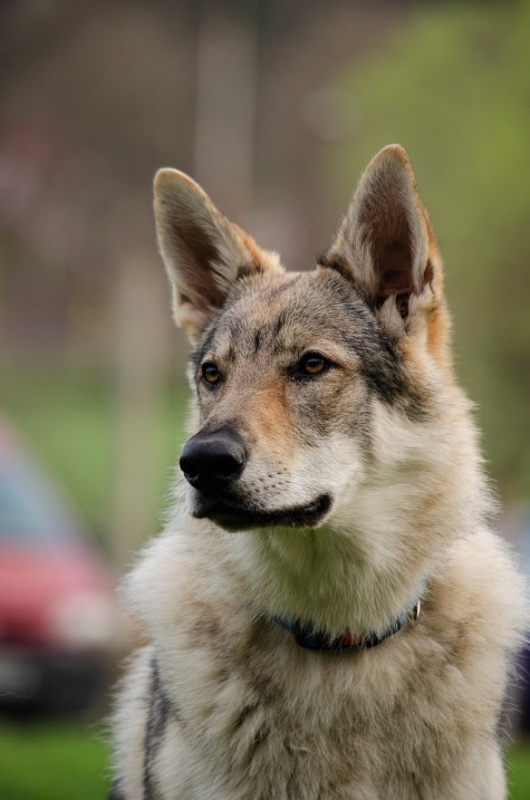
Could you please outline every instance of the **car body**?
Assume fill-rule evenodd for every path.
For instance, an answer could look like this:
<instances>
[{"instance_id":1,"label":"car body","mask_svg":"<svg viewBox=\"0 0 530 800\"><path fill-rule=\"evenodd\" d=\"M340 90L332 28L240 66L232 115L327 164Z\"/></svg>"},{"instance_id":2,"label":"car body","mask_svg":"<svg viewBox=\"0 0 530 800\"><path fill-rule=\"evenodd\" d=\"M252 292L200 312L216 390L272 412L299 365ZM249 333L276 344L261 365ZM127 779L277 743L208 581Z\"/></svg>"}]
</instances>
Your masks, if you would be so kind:
<instances>
[{"instance_id":1,"label":"car body","mask_svg":"<svg viewBox=\"0 0 530 800\"><path fill-rule=\"evenodd\" d=\"M118 615L111 571L76 514L22 439L5 418L0 417L0 707L28 707L64 711L84 708L100 700L117 641Z\"/></svg>"}]
</instances>

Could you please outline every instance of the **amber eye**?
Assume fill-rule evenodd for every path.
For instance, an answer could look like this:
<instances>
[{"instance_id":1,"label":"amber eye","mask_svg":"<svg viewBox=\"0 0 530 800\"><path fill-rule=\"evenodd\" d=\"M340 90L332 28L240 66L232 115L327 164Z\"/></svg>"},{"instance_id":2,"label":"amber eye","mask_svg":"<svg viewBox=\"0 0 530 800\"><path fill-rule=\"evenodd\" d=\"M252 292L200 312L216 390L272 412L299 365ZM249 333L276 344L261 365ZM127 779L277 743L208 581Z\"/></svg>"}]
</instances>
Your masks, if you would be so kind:
<instances>
[{"instance_id":1,"label":"amber eye","mask_svg":"<svg viewBox=\"0 0 530 800\"><path fill-rule=\"evenodd\" d=\"M207 362L202 365L202 376L204 381L210 385L214 385L219 383L221 379L221 375L216 365L212 362Z\"/></svg>"},{"instance_id":2,"label":"amber eye","mask_svg":"<svg viewBox=\"0 0 530 800\"><path fill-rule=\"evenodd\" d=\"M323 356L317 353L309 353L300 361L300 373L307 375L316 375L323 372L330 366L330 362Z\"/></svg>"}]
</instances>

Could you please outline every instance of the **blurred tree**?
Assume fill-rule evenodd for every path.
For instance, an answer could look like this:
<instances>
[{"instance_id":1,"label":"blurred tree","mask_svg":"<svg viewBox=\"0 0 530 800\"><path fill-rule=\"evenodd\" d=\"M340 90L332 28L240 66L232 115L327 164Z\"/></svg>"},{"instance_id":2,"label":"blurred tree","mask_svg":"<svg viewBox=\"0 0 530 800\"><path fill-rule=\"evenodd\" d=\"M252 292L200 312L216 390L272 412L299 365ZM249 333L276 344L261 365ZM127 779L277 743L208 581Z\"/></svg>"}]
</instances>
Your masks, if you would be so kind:
<instances>
[{"instance_id":1,"label":"blurred tree","mask_svg":"<svg viewBox=\"0 0 530 800\"><path fill-rule=\"evenodd\" d=\"M342 73L335 86L357 109L358 122L353 135L328 151L336 191L347 197L351 178L382 145L397 140L407 148L416 171L420 192L432 216L446 266L447 287L456 329L457 367L473 399L477 401L486 436L486 449L494 474L507 496L530 496L530 270L530 182L528 178L528 145L530 133L530 2L523 0L514 3L481 5L479 14L473 4L445 4L414 16L396 36L364 60Z\"/></svg>"}]
</instances>

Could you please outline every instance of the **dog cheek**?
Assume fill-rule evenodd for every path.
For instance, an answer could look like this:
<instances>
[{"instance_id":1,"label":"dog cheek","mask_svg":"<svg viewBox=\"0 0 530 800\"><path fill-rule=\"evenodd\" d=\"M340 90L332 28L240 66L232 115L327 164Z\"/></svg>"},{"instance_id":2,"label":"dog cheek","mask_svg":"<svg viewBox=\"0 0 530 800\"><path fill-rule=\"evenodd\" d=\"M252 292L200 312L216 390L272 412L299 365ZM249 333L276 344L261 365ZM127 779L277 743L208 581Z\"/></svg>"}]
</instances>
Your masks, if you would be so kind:
<instances>
[{"instance_id":1,"label":"dog cheek","mask_svg":"<svg viewBox=\"0 0 530 800\"><path fill-rule=\"evenodd\" d=\"M360 445L346 434L338 432L330 434L325 441L316 446L306 447L302 452L296 468L292 475L293 484L306 486L309 493L315 493L330 492L335 500L341 497L345 490L352 489L363 477L365 473L365 460Z\"/></svg>"}]
</instances>

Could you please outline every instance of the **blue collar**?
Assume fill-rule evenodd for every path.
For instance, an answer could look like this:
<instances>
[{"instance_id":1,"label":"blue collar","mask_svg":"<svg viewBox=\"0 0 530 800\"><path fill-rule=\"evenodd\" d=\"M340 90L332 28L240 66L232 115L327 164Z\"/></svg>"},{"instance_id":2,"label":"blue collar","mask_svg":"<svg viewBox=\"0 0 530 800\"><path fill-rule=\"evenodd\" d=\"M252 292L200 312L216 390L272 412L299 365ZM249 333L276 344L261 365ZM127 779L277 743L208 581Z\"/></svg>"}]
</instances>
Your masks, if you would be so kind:
<instances>
[{"instance_id":1,"label":"blue collar","mask_svg":"<svg viewBox=\"0 0 530 800\"><path fill-rule=\"evenodd\" d=\"M363 634L354 633L348 629L342 634L334 638L330 638L329 634L324 631L316 630L312 624L298 620L288 620L278 617L273 617L274 621L293 634L298 645L307 649L323 651L363 650L374 647L399 632L409 619L415 621L419 618L422 597L418 597L410 608L402 612L398 619L380 636L373 633Z\"/></svg>"}]
</instances>

